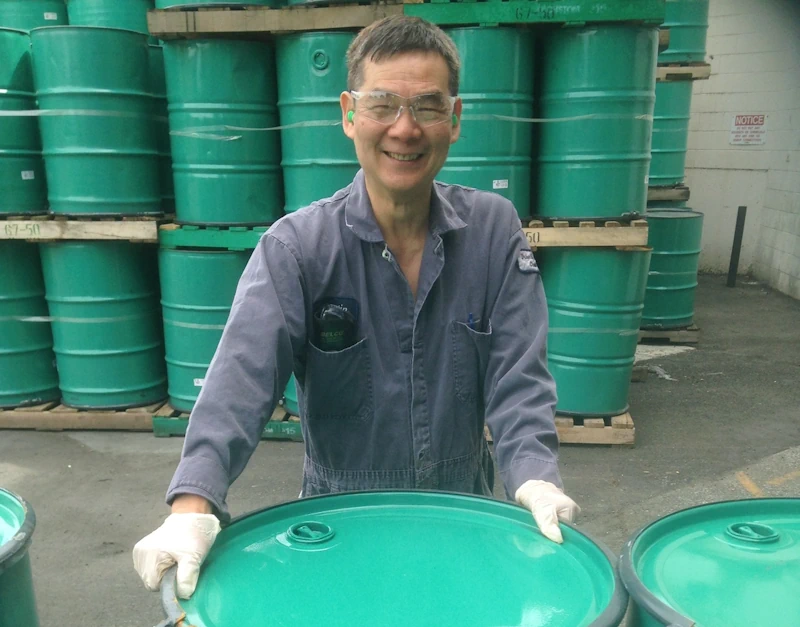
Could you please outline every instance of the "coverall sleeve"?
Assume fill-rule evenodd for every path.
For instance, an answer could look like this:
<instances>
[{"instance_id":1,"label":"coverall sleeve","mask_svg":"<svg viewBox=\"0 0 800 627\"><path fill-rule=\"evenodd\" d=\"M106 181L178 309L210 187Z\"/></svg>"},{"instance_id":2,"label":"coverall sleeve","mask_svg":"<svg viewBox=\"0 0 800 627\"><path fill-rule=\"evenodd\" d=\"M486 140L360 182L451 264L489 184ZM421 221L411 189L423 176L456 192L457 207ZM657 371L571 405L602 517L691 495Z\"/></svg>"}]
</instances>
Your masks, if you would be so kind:
<instances>
[{"instance_id":1,"label":"coverall sleeve","mask_svg":"<svg viewBox=\"0 0 800 627\"><path fill-rule=\"evenodd\" d=\"M231 311L199 396L191 414L180 461L167 492L167 503L171 504L175 497L184 493L196 494L209 500L223 521L229 520L226 499L229 487L244 469L257 445L266 422L282 396L293 369L294 358L305 344L304 284L298 254L268 231L261 239L250 259L238 284Z\"/></svg>"},{"instance_id":2,"label":"coverall sleeve","mask_svg":"<svg viewBox=\"0 0 800 627\"><path fill-rule=\"evenodd\" d=\"M528 255L520 261L520 252L531 249L516 217L505 253L503 281L491 312L492 340L484 390L486 420L493 437L496 459L508 498L512 499L517 490L525 481L535 479L548 481L561 488L562 484L557 464L558 440L555 426L556 386L547 366L546 346L548 327L548 315L543 286L538 267Z\"/></svg>"}]
</instances>

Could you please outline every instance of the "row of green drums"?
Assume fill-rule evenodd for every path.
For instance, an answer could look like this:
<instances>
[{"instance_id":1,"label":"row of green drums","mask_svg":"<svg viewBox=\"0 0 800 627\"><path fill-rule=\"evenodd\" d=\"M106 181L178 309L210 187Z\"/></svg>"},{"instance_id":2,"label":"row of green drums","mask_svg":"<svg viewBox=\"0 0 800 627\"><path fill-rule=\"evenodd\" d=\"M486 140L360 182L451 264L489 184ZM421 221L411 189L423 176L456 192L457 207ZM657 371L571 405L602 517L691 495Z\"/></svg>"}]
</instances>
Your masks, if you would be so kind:
<instances>
[{"instance_id":1,"label":"row of green drums","mask_svg":"<svg viewBox=\"0 0 800 627\"><path fill-rule=\"evenodd\" d=\"M241 516L222 530L204 563L195 593L186 601L177 599L174 568L167 572L162 583L162 604L169 624L186 622L199 627L290 625L433 625L587 627L618 627L628 610L628 627L753 627L794 627L800 614L800 499L759 499L713 503L676 512L650 523L631 538L619 559L585 533L562 522L563 544L554 544L539 533L529 512L513 504L480 497L434 492L357 492L302 499ZM19 496L0 487L0 627L39 627L31 570L30 548L35 524L34 509ZM284 591L305 587L317 591L300 603ZM418 584L446 579L447 586ZM269 585L278 578L282 586Z\"/></svg>"},{"instance_id":2,"label":"row of green drums","mask_svg":"<svg viewBox=\"0 0 800 627\"><path fill-rule=\"evenodd\" d=\"M0 243L0 265L4 270L4 283L0 291L0 384L0 407L31 405L61 399L64 404L80 408L119 408L155 404L168 396L171 406L188 413L194 405L226 322L238 280L249 258L249 252L160 249L157 255L153 247L125 242L60 242L37 245L16 241ZM287 409L297 414L294 381L287 388Z\"/></svg>"}]
</instances>

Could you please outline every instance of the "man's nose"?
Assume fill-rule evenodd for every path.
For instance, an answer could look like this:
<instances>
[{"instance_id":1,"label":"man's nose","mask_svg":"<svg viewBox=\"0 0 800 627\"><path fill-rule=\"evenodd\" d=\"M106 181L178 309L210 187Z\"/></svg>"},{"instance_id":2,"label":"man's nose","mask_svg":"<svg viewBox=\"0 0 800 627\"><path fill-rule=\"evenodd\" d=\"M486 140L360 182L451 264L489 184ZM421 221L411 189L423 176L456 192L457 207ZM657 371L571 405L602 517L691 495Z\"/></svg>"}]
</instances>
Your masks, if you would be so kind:
<instances>
[{"instance_id":1,"label":"man's nose","mask_svg":"<svg viewBox=\"0 0 800 627\"><path fill-rule=\"evenodd\" d=\"M410 108L406 106L402 106L398 117L390 127L389 131L394 136L407 136L415 137L421 135L422 132L421 127L414 117Z\"/></svg>"}]
</instances>

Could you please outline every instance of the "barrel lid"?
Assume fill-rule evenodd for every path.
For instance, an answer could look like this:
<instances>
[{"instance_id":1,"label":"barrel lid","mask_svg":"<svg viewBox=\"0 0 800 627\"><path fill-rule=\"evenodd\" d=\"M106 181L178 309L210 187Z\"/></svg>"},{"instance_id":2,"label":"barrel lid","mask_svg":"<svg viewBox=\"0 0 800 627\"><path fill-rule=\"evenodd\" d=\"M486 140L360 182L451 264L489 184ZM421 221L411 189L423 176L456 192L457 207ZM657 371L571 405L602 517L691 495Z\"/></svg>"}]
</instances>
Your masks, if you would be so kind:
<instances>
[{"instance_id":1,"label":"barrel lid","mask_svg":"<svg viewBox=\"0 0 800 627\"><path fill-rule=\"evenodd\" d=\"M788 499L753 499L709 504L674 513L645 527L626 545L621 562L621 575L633 601L666 624L737 627L764 625L775 627L797 625L800 612L800 498Z\"/></svg>"},{"instance_id":2,"label":"barrel lid","mask_svg":"<svg viewBox=\"0 0 800 627\"><path fill-rule=\"evenodd\" d=\"M628 599L615 573L613 556L584 534L563 524L564 545L558 545L541 536L529 512L513 504L472 496L425 491L348 493L302 499L242 517L221 532L202 569L197 589L190 600L175 603L173 570L161 586L164 609L171 618L186 613L186 622L196 627L283 625L301 626L468 625L476 627L506 625L547 625L551 627L619 625Z\"/></svg>"},{"instance_id":3,"label":"barrel lid","mask_svg":"<svg viewBox=\"0 0 800 627\"><path fill-rule=\"evenodd\" d=\"M35 517L28 504L22 498L0 487L0 574L17 560L29 543L35 524Z\"/></svg>"}]
</instances>

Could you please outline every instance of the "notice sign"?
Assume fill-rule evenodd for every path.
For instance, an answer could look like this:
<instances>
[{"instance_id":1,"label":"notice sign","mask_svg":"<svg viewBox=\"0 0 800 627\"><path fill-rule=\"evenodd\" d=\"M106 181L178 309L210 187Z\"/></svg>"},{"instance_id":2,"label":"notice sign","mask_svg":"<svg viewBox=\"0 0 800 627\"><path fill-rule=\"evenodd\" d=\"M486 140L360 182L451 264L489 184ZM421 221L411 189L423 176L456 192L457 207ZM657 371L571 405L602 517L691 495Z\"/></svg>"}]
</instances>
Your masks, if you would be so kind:
<instances>
[{"instance_id":1,"label":"notice sign","mask_svg":"<svg viewBox=\"0 0 800 627\"><path fill-rule=\"evenodd\" d=\"M730 137L728 142L732 145L764 145L766 136L766 116L763 114L746 114L742 115L734 115L732 119Z\"/></svg>"}]
</instances>

